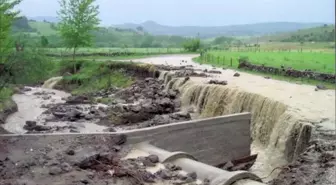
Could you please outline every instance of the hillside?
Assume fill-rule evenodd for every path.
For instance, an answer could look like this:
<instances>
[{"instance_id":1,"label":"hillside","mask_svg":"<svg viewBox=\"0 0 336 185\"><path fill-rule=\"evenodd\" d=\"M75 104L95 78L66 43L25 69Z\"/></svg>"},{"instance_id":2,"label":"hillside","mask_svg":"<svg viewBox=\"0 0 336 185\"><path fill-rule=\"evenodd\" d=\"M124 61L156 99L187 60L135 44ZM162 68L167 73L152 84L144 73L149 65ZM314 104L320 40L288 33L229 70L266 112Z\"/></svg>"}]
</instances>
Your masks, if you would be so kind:
<instances>
[{"instance_id":1,"label":"hillside","mask_svg":"<svg viewBox=\"0 0 336 185\"><path fill-rule=\"evenodd\" d=\"M207 38L221 36L251 36L268 34L275 33L295 31L301 29L310 28L318 26L323 25L323 23L296 23L284 22L264 23L250 24L242 25L220 26L212 27L190 26L181 26L177 27L175 26L171 26L161 25L152 21L148 21L140 24L134 24L130 23L118 25L114 25L114 27L126 29L133 29L135 30L140 27L142 28L151 34L158 35L167 35L190 36L197 36L199 33L201 38Z\"/></svg>"},{"instance_id":2,"label":"hillside","mask_svg":"<svg viewBox=\"0 0 336 185\"><path fill-rule=\"evenodd\" d=\"M284 33L272 34L266 35L259 37L252 37L244 39L247 42L334 42L335 40L335 32L334 25L324 25L320 26L306 29L301 29L296 31Z\"/></svg>"},{"instance_id":3,"label":"hillside","mask_svg":"<svg viewBox=\"0 0 336 185\"><path fill-rule=\"evenodd\" d=\"M156 36L146 33L142 31L137 31L130 29L125 29L109 27L109 28L102 27L98 29L100 30L94 32L94 46L97 47L163 47L168 47L172 48L177 47L179 48L186 39L180 36L162 36L156 35ZM49 42L49 47L62 47L62 40L57 30L57 23L53 23L44 21L38 21L32 20L28 21L27 17L22 17L15 22L13 26L13 34L19 39L23 38L28 44L32 44L39 43L41 36L46 36Z\"/></svg>"},{"instance_id":4,"label":"hillside","mask_svg":"<svg viewBox=\"0 0 336 185\"><path fill-rule=\"evenodd\" d=\"M282 39L281 40L281 41L286 42L331 42L335 41L335 29L334 25L328 25L330 26L325 25L319 27L307 29L299 30L288 35L286 38Z\"/></svg>"},{"instance_id":5,"label":"hillside","mask_svg":"<svg viewBox=\"0 0 336 185\"><path fill-rule=\"evenodd\" d=\"M41 22L46 22L57 23L59 21L57 17L47 16L39 16L35 17L29 17L29 21L30 20Z\"/></svg>"}]
</instances>

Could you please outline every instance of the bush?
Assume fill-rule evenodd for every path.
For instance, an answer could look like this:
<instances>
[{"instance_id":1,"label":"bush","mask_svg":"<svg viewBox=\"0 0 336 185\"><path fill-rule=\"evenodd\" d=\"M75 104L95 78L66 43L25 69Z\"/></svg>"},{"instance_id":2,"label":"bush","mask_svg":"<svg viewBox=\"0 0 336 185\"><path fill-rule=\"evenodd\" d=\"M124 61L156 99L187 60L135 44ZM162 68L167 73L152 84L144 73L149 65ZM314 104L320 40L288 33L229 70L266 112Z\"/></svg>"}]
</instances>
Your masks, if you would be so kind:
<instances>
[{"instance_id":1,"label":"bush","mask_svg":"<svg viewBox=\"0 0 336 185\"><path fill-rule=\"evenodd\" d=\"M195 52L200 49L200 39L189 39L191 40L187 40L183 45L183 46L186 51Z\"/></svg>"}]
</instances>

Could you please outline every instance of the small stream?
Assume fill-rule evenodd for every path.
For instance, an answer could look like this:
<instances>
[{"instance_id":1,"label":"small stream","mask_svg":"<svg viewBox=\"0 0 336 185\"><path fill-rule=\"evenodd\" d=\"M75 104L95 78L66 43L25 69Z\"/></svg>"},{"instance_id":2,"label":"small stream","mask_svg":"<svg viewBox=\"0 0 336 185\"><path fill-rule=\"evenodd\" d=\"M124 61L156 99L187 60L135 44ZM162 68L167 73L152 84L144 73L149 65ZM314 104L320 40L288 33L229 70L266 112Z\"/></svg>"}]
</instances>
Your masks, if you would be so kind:
<instances>
[{"instance_id":1,"label":"small stream","mask_svg":"<svg viewBox=\"0 0 336 185\"><path fill-rule=\"evenodd\" d=\"M59 122L61 121L53 122L45 122L46 116L42 113L48 109L43 107L45 106L43 105L62 103L66 102L63 99L71 95L63 91L56 90L38 87L26 87L27 90L21 94L17 94L13 95L13 99L16 103L18 107L18 111L9 116L3 126L6 130L12 133L17 134L23 134L28 131L23 128L27 121L36 121L37 125L54 126L58 126L60 127L72 125L74 127L80 132L86 133L91 132L101 132L108 127L96 125L92 122L82 122L78 123L74 122ZM70 131L65 129L58 132L68 132Z\"/></svg>"}]
</instances>

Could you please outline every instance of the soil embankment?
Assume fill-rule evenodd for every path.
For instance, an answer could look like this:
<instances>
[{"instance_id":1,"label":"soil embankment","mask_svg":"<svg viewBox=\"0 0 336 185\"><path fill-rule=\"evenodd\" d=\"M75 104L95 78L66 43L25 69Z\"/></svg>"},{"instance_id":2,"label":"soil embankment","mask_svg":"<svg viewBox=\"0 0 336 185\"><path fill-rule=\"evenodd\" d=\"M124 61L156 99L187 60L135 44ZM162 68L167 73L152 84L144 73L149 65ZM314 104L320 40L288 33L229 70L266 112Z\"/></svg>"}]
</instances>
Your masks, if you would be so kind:
<instances>
[{"instance_id":1,"label":"soil embankment","mask_svg":"<svg viewBox=\"0 0 336 185\"><path fill-rule=\"evenodd\" d=\"M9 116L17 111L18 111L18 107L16 103L11 99L9 100L5 100L7 101L2 102L0 112L0 125L4 124ZM7 130L0 126L0 134L8 134L11 133L7 131Z\"/></svg>"}]
</instances>

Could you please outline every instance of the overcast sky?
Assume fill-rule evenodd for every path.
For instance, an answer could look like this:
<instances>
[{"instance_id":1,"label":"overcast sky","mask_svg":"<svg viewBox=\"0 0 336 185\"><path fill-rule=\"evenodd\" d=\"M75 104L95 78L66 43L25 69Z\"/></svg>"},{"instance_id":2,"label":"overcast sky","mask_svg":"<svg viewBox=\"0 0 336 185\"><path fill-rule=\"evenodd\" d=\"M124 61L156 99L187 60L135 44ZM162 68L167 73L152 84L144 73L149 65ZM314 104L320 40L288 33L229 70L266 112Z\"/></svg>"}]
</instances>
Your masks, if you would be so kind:
<instances>
[{"instance_id":1,"label":"overcast sky","mask_svg":"<svg viewBox=\"0 0 336 185\"><path fill-rule=\"evenodd\" d=\"M331 23L335 22L335 0L95 0L100 7L100 17L103 25L119 24L124 23L140 23L148 20L152 20L161 24L175 26L188 25L211 26L216 26L238 24L245 24L263 22L273 22L277 21L294 22L322 22ZM58 0L24 0L19 7L24 15L29 17L42 16L57 16L56 11L59 9Z\"/></svg>"}]
</instances>

